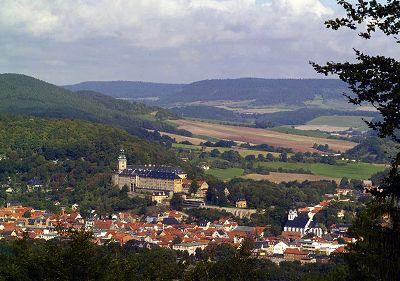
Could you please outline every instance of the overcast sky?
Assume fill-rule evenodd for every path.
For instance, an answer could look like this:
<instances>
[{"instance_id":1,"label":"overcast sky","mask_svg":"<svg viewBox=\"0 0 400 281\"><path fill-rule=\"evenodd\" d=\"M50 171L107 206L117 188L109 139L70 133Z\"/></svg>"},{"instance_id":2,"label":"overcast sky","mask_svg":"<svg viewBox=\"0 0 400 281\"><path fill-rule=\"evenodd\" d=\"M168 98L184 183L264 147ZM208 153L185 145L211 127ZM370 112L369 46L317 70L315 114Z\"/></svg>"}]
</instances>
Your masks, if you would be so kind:
<instances>
[{"instance_id":1,"label":"overcast sky","mask_svg":"<svg viewBox=\"0 0 400 281\"><path fill-rule=\"evenodd\" d=\"M328 60L345 60L352 57L352 46L373 54L382 53L394 57L400 53L399 46L378 35L374 40L364 41L356 37L354 32L346 31L334 32L323 27L324 20L337 16L341 11L334 4L334 0L73 0L0 0L0 73L11 72L27 74L57 84L66 84L89 80L135 80L161 82L187 82L211 78L259 77L266 78L304 78L319 77L308 64L309 60L324 62Z\"/></svg>"}]
</instances>

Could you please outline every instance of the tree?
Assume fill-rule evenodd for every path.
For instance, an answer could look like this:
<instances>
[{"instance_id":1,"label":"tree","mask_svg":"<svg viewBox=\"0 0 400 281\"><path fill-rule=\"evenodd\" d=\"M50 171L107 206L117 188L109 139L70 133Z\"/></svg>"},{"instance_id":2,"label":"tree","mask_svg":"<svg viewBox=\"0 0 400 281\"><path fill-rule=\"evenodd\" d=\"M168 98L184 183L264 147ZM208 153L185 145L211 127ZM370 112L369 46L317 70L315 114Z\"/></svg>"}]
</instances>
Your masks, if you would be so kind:
<instances>
[{"instance_id":1,"label":"tree","mask_svg":"<svg viewBox=\"0 0 400 281\"><path fill-rule=\"evenodd\" d=\"M349 181L347 177L343 177L340 182L339 187L342 188L349 188Z\"/></svg>"},{"instance_id":2,"label":"tree","mask_svg":"<svg viewBox=\"0 0 400 281\"><path fill-rule=\"evenodd\" d=\"M256 158L255 155L246 155L245 157L245 161L251 162L249 161L255 161Z\"/></svg>"},{"instance_id":3,"label":"tree","mask_svg":"<svg viewBox=\"0 0 400 281\"><path fill-rule=\"evenodd\" d=\"M191 183L190 187L189 188L189 192L192 194L198 193L197 192L199 188L199 186L197 182L197 181L193 180Z\"/></svg>"},{"instance_id":4,"label":"tree","mask_svg":"<svg viewBox=\"0 0 400 281\"><path fill-rule=\"evenodd\" d=\"M183 199L181 195L175 193L172 198L170 202L170 205L173 210L181 211L183 207Z\"/></svg>"},{"instance_id":5,"label":"tree","mask_svg":"<svg viewBox=\"0 0 400 281\"><path fill-rule=\"evenodd\" d=\"M350 253L347 257L351 280L400 280L400 209L399 205L400 191L400 177L398 168L400 164L400 151L392 161L389 174L381 183L378 189L372 192L376 199L371 202L365 211L360 214L353 225L352 230L353 235L358 238L358 242L349 247ZM400 114L400 62L392 58L379 55L369 55L355 49L356 63L346 62L342 63L330 62L322 66L311 62L316 71L325 75L334 74L349 85L352 94L346 95L350 103L357 105L370 104L380 112L381 118L368 122L369 127L376 131L381 138L389 137L399 144ZM396 37L400 32L400 0L387 0L385 4L374 0L367 1L361 0L353 2L341 0L337 0L338 4L343 7L347 16L327 21L326 26L334 30L344 27L356 30L361 28L360 37L368 41L377 30L395 40L393 45L400 44L400 40Z\"/></svg>"},{"instance_id":6,"label":"tree","mask_svg":"<svg viewBox=\"0 0 400 281\"><path fill-rule=\"evenodd\" d=\"M311 62L316 71L322 74L327 75L331 74L338 75L340 79L348 84L352 94L346 94L349 102L357 105L361 105L367 103L376 108L380 113L382 117L381 119L368 122L369 127L377 131L381 138L389 137L400 143L400 138L398 134L400 127L400 100L399 96L400 90L400 62L392 58L379 55L372 56L365 54L358 50L355 51L357 63L346 62L342 63L330 62L323 66ZM365 39L371 39L374 32L378 30L384 34L391 37L396 36L400 33L400 1L396 0L389 0L384 4L374 0L368 1L358 0L356 4L352 4L348 1L338 0L338 4L344 8L347 14L346 17L327 21L325 26L337 30L342 27L347 27L353 30L366 27L366 29L360 32L359 36ZM398 153L392 163L392 168L390 175L382 186L383 192L373 194L383 198L389 195L395 195L398 199L400 195L398 166L400 165L400 153ZM400 40L395 37L395 45L400 44Z\"/></svg>"},{"instance_id":7,"label":"tree","mask_svg":"<svg viewBox=\"0 0 400 281\"><path fill-rule=\"evenodd\" d=\"M288 156L286 152L282 152L280 155L280 161L283 162L287 162L288 160Z\"/></svg>"}]
</instances>

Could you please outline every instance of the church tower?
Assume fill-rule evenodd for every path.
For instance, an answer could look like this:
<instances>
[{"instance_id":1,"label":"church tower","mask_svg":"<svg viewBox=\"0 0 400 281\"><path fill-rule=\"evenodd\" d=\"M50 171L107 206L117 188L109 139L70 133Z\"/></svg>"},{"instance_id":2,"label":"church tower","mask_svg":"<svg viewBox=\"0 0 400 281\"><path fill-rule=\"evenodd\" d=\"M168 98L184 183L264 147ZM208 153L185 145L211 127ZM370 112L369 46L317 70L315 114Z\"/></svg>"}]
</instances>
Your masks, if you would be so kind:
<instances>
[{"instance_id":1,"label":"church tower","mask_svg":"<svg viewBox=\"0 0 400 281\"><path fill-rule=\"evenodd\" d=\"M126 169L127 167L127 161L124 151L124 149L121 149L120 154L118 158L118 169L119 173Z\"/></svg>"},{"instance_id":2,"label":"church tower","mask_svg":"<svg viewBox=\"0 0 400 281\"><path fill-rule=\"evenodd\" d=\"M288 215L288 220L291 221L295 219L298 215L297 211L295 210L290 209Z\"/></svg>"}]
</instances>

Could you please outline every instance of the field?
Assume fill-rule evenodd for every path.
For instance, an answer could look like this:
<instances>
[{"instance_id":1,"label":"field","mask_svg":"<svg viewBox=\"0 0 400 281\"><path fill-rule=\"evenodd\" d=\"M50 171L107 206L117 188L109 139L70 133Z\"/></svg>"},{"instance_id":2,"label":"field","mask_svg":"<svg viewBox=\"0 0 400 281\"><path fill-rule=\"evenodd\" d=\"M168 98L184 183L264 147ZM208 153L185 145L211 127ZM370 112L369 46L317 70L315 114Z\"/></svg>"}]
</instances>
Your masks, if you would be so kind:
<instances>
[{"instance_id":1,"label":"field","mask_svg":"<svg viewBox=\"0 0 400 281\"><path fill-rule=\"evenodd\" d=\"M310 172L315 175L335 178L339 178L346 177L350 179L358 179L362 180L370 178L371 175L384 170L386 166L382 165L377 165L365 163L348 163L341 165L331 165L319 163L301 163L279 162L259 162L260 167L261 166L278 169L279 168L290 170L303 169Z\"/></svg>"},{"instance_id":2,"label":"field","mask_svg":"<svg viewBox=\"0 0 400 281\"><path fill-rule=\"evenodd\" d=\"M268 130L289 134L305 136L321 138L326 138L330 137L330 134L326 132L315 130L300 130L292 127L288 125L289 126L283 126L275 127Z\"/></svg>"},{"instance_id":3,"label":"field","mask_svg":"<svg viewBox=\"0 0 400 281\"><path fill-rule=\"evenodd\" d=\"M243 169L239 168L230 168L226 169L211 169L205 172L208 174L216 177L222 180L229 180L235 177L239 177L243 175L244 171Z\"/></svg>"},{"instance_id":4,"label":"field","mask_svg":"<svg viewBox=\"0 0 400 281\"><path fill-rule=\"evenodd\" d=\"M161 135L166 135L176 140L176 142L189 141L191 143L195 145L201 145L199 144L205 141L205 140L198 138L193 137L189 137L173 134L172 133L160 132Z\"/></svg>"},{"instance_id":5,"label":"field","mask_svg":"<svg viewBox=\"0 0 400 281\"><path fill-rule=\"evenodd\" d=\"M224 147L205 147L205 151L209 152L214 149L217 149L222 153L226 151L233 150L239 152L239 154L243 157L250 155L254 155L257 156L261 154L265 156L266 154L270 153L277 158L280 154L281 153L263 151L259 150L253 150L237 147L228 148ZM183 148L192 150L196 150L201 151L202 147L198 145L190 145L175 143L171 145L176 148Z\"/></svg>"},{"instance_id":6,"label":"field","mask_svg":"<svg viewBox=\"0 0 400 281\"><path fill-rule=\"evenodd\" d=\"M249 174L241 177L248 179L257 180L268 180L272 182L279 183L284 182L295 181L302 182L307 180L310 181L330 180L334 180L338 183L340 182L340 178L338 178L323 176L306 174L288 173L284 173L270 172L270 174L268 175L254 174Z\"/></svg>"},{"instance_id":7,"label":"field","mask_svg":"<svg viewBox=\"0 0 400 281\"><path fill-rule=\"evenodd\" d=\"M323 144L328 144L331 149L341 151L345 151L354 147L357 144L349 141L329 139L314 137L289 134L262 129L238 126L233 126L216 124L212 124L204 122L184 120L173 120L173 122L179 126L179 128L187 130L197 135L207 135L215 138L231 140L241 142L247 142L255 144L268 144L277 147L291 148L295 151L306 152L308 151L313 152L319 152L311 147L314 143Z\"/></svg>"},{"instance_id":8,"label":"field","mask_svg":"<svg viewBox=\"0 0 400 281\"><path fill-rule=\"evenodd\" d=\"M310 121L305 125L297 126L296 129L303 130L318 130L328 132L343 131L351 128L355 129L359 131L364 131L368 130L367 124L362 120L363 118L368 121L372 121L372 117L352 116L338 116L335 115L331 116L321 116L314 119Z\"/></svg>"}]
</instances>

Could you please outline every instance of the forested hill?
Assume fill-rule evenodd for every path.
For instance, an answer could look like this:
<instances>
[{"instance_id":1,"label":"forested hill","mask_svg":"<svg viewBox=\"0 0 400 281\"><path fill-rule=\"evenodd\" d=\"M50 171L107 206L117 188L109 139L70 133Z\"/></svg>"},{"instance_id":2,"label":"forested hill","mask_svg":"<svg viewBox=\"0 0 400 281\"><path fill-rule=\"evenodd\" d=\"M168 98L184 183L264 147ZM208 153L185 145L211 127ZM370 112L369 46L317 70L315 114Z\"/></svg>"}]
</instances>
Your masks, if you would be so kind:
<instances>
[{"instance_id":1,"label":"forested hill","mask_svg":"<svg viewBox=\"0 0 400 281\"><path fill-rule=\"evenodd\" d=\"M164 99L164 102L194 101L199 100L205 101L212 100L250 100L254 99L261 104L291 104L298 105L308 100L312 100L316 95L320 95L325 99L336 99L343 98L340 94L346 91L347 88L345 84L339 80L297 79L269 79L247 78L239 79L206 80L193 83L185 86L182 91L174 95L170 95Z\"/></svg>"},{"instance_id":2,"label":"forested hill","mask_svg":"<svg viewBox=\"0 0 400 281\"><path fill-rule=\"evenodd\" d=\"M67 85L63 87L65 88L74 91L86 90L99 92L116 98L136 98L157 97L177 93L182 90L184 84L177 84L155 83L135 81L89 81L71 85Z\"/></svg>"},{"instance_id":3,"label":"forested hill","mask_svg":"<svg viewBox=\"0 0 400 281\"><path fill-rule=\"evenodd\" d=\"M126 130L130 133L144 137L151 137L146 129L169 131L174 132L175 128L156 118L151 113L155 111L160 111L162 116L169 115L162 109L148 107L139 103L131 103L126 101L118 100L102 94L93 92L73 92L65 89L28 76L16 74L0 74L0 113L8 113L35 116L43 117L66 118L80 119L117 126Z\"/></svg>"},{"instance_id":4,"label":"forested hill","mask_svg":"<svg viewBox=\"0 0 400 281\"><path fill-rule=\"evenodd\" d=\"M152 97L160 97L159 104L170 104L178 102L207 101L214 100L255 100L260 104L281 104L298 105L303 103L304 101L311 100L317 95L321 96L325 99L343 99L341 94L347 91L347 86L341 80L327 79L271 79L249 78L241 78L237 79L219 79L198 81L190 84L159 84L139 82L116 81L112 82L86 82L65 87L74 90L95 90L113 96L125 98Z\"/></svg>"},{"instance_id":5,"label":"forested hill","mask_svg":"<svg viewBox=\"0 0 400 281\"><path fill-rule=\"evenodd\" d=\"M0 193L0 205L7 201L16 200L24 204L38 208L53 208L55 201L65 201L66 205L77 203L85 210L94 207L102 212L110 212L114 210L131 209L138 207L133 200L127 198L125 193L119 194L110 184L111 171L116 168L116 163L120 148L124 147L129 163L133 164L137 163L144 164L153 163L177 165L179 163L175 155L168 151L164 147L130 135L125 131L109 126L78 120L54 119L44 119L32 117L22 117L0 116L0 183L6 183L16 191L11 194L6 194L3 189ZM44 191L38 190L34 193L26 193L26 183L31 179L36 179L44 185Z\"/></svg>"}]
</instances>

